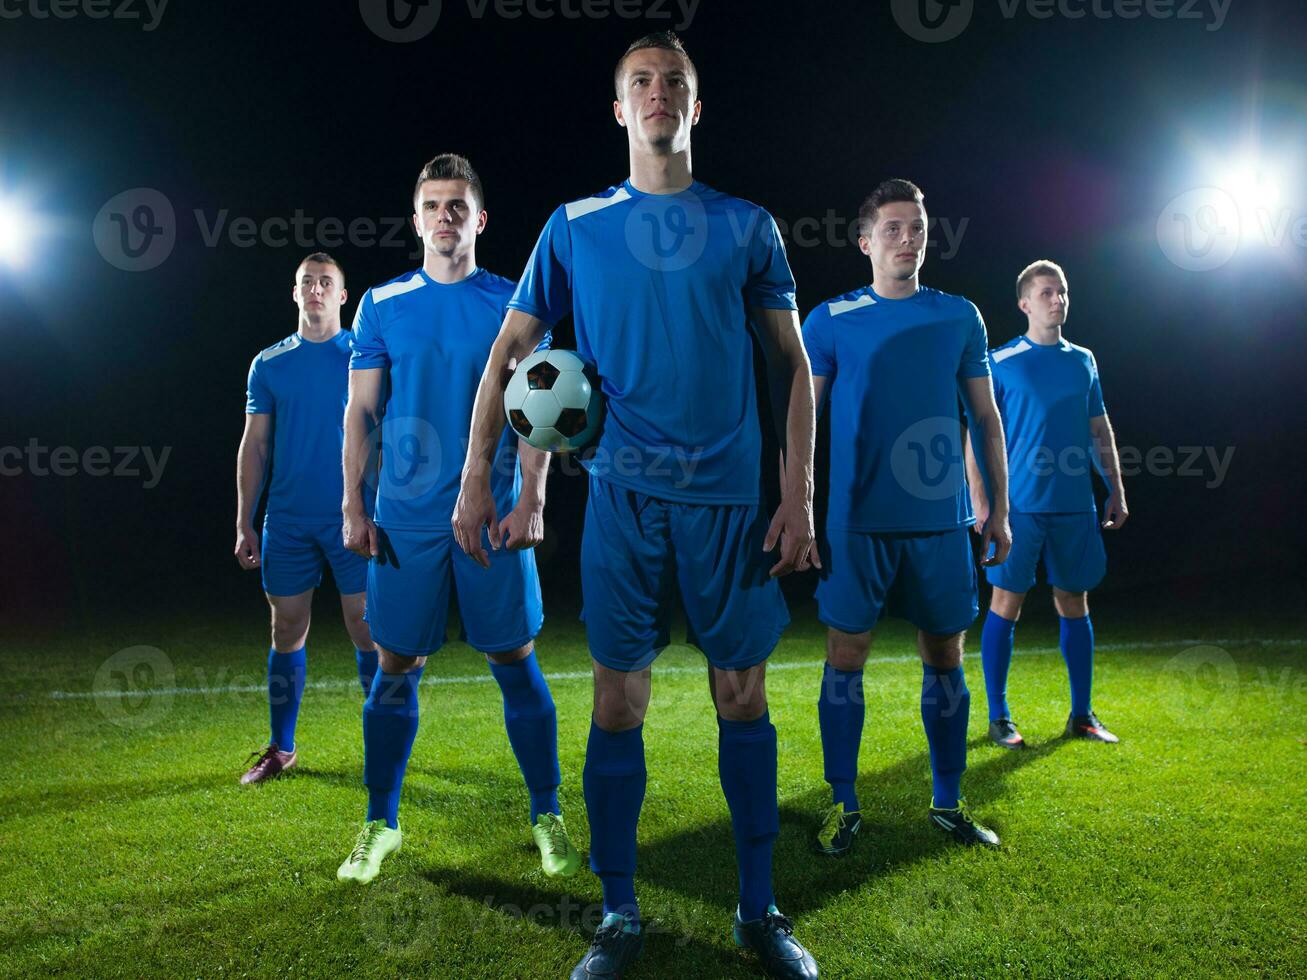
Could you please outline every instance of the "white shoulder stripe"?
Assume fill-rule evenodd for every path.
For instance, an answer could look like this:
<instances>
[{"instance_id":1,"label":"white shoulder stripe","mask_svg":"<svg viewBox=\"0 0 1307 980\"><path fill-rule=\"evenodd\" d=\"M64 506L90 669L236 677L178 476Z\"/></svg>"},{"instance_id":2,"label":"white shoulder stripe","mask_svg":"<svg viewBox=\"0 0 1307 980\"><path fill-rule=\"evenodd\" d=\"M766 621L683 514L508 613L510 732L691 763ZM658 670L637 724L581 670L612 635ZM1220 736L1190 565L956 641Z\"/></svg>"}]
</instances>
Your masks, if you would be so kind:
<instances>
[{"instance_id":1,"label":"white shoulder stripe","mask_svg":"<svg viewBox=\"0 0 1307 980\"><path fill-rule=\"evenodd\" d=\"M286 340L264 350L261 354L261 360L265 362L269 361L274 358L299 347L302 341L298 333Z\"/></svg>"},{"instance_id":2,"label":"white shoulder stripe","mask_svg":"<svg viewBox=\"0 0 1307 980\"><path fill-rule=\"evenodd\" d=\"M569 221L610 206L630 199L631 195L625 187L621 187L616 193L609 197L593 197L566 204L565 209L566 215Z\"/></svg>"},{"instance_id":3,"label":"white shoulder stripe","mask_svg":"<svg viewBox=\"0 0 1307 980\"><path fill-rule=\"evenodd\" d=\"M375 287L371 290L374 304L421 288L427 284L421 276L415 273L406 280L390 283L379 287Z\"/></svg>"},{"instance_id":4,"label":"white shoulder stripe","mask_svg":"<svg viewBox=\"0 0 1307 980\"><path fill-rule=\"evenodd\" d=\"M994 351L990 353L991 360L995 363L999 363L1008 358L1032 349L1032 345L1023 338L1018 344L1013 347Z\"/></svg>"},{"instance_id":5,"label":"white shoulder stripe","mask_svg":"<svg viewBox=\"0 0 1307 980\"><path fill-rule=\"evenodd\" d=\"M876 300L869 294L865 294L854 300L842 300L829 303L828 308L830 316L836 316L857 309L876 304Z\"/></svg>"}]
</instances>

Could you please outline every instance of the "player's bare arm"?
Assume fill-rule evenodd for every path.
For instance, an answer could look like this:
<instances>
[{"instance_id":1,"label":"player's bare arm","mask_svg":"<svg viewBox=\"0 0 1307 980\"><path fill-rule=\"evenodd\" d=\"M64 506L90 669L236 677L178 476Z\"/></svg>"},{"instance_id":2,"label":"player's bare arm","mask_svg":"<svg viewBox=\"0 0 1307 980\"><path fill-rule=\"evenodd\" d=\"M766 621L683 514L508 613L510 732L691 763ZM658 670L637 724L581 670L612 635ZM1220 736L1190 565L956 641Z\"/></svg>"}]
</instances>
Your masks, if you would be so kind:
<instances>
[{"instance_id":1,"label":"player's bare arm","mask_svg":"<svg viewBox=\"0 0 1307 980\"><path fill-rule=\"evenodd\" d=\"M495 449L504 427L502 401L507 380L515 364L535 350L545 335L547 326L543 321L517 310L510 310L491 349L476 395L469 437L469 445L452 522L455 539L463 551L484 567L489 567L489 558L481 542L481 528L488 527L492 547L497 548L501 539L501 531L490 486L490 477Z\"/></svg>"},{"instance_id":2,"label":"player's bare arm","mask_svg":"<svg viewBox=\"0 0 1307 980\"><path fill-rule=\"evenodd\" d=\"M534 547L543 541L544 531L543 514L548 470L551 454L535 448L519 437L518 444L518 457L522 477L520 494L516 506L500 525L503 545L512 551Z\"/></svg>"},{"instance_id":3,"label":"player's bare arm","mask_svg":"<svg viewBox=\"0 0 1307 980\"><path fill-rule=\"evenodd\" d=\"M990 510L988 497L982 474L977 461L969 430L964 429L963 437L965 468L972 508L976 521L972 528L975 534L981 535L989 518Z\"/></svg>"},{"instance_id":4,"label":"player's bare arm","mask_svg":"<svg viewBox=\"0 0 1307 980\"><path fill-rule=\"evenodd\" d=\"M813 458L815 434L815 401L811 366L802 341L798 314L792 310L754 308L749 312L758 327L766 362L772 406L785 463L781 503L769 527L764 546L770 552L780 541L781 555L769 572L774 578L821 564L813 546L815 539L813 512Z\"/></svg>"},{"instance_id":5,"label":"player's bare arm","mask_svg":"<svg viewBox=\"0 0 1307 980\"><path fill-rule=\"evenodd\" d=\"M977 443L982 447L986 468L990 478L992 498L989 514L981 533L982 541L982 565L990 566L1001 564L1006 558L1011 546L1011 533L1008 515L1008 486L1007 453L1003 425L996 403L991 376L967 378L965 389ZM993 543L993 555L989 553Z\"/></svg>"},{"instance_id":6,"label":"player's bare arm","mask_svg":"<svg viewBox=\"0 0 1307 980\"><path fill-rule=\"evenodd\" d=\"M1091 437L1098 457L1102 475L1109 488L1109 497L1105 504L1102 527L1106 529L1119 530L1128 518L1129 514L1121 475L1119 456L1114 433L1108 416L1104 414L1090 418Z\"/></svg>"},{"instance_id":7,"label":"player's bare arm","mask_svg":"<svg viewBox=\"0 0 1307 980\"><path fill-rule=\"evenodd\" d=\"M271 414L247 414L244 432L239 446L237 458L237 506L235 556L242 569L251 570L258 567L260 560L259 540L252 523L261 488L266 472L271 433Z\"/></svg>"},{"instance_id":8,"label":"player's bare arm","mask_svg":"<svg viewBox=\"0 0 1307 980\"><path fill-rule=\"evenodd\" d=\"M380 422L381 395L383 382L383 368L370 368L350 371L348 399L344 419L344 439L342 459L344 482L342 506L344 544L350 550L365 557L378 555L377 528L365 510L363 489L371 452L369 436Z\"/></svg>"}]
</instances>

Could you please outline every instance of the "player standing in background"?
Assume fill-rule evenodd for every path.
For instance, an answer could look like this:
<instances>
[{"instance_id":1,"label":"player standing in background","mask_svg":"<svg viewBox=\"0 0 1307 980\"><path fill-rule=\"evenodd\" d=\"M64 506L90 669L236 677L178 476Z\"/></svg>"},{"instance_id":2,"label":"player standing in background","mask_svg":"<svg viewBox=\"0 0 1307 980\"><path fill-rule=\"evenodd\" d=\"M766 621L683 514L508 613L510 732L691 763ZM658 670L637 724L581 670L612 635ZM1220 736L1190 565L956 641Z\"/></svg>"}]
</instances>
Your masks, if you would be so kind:
<instances>
[{"instance_id":1,"label":"player standing in background","mask_svg":"<svg viewBox=\"0 0 1307 980\"><path fill-rule=\"evenodd\" d=\"M377 666L377 654L364 619L366 561L343 547L339 509L342 426L348 383L349 335L341 330L340 310L347 297L343 271L332 257L319 251L302 260L291 292L300 314L297 332L255 356L248 375L246 423L237 458L237 509L235 556L243 569L260 568L272 618L272 642L267 665L271 733L269 743L240 781L248 785L272 778L297 763L295 730L306 674L306 647L314 589L320 584L324 563L330 563L340 597L346 629L355 645L360 680L366 692ZM261 547L252 523L268 468L270 447L272 468Z\"/></svg>"},{"instance_id":2,"label":"player standing in background","mask_svg":"<svg viewBox=\"0 0 1307 980\"><path fill-rule=\"evenodd\" d=\"M590 477L581 562L584 614L595 679L594 708L584 771L584 789L591 830L591 866L602 881L604 917L589 950L571 973L574 980L619 977L638 954L644 938L634 887L637 824L647 782L642 727L650 695L650 665L668 641L669 620L678 591L688 617L690 640L706 654L719 731L719 776L732 819L739 876L739 903L733 920L734 941L755 951L770 976L815 978L818 968L775 906L771 879L772 847L778 831L777 738L767 711L764 667L789 618L775 577L808 566L812 537L813 400L810 375L798 328L794 282L775 223L766 210L703 185L692 177L690 135L700 115L697 71L674 34L662 32L632 43L616 67L614 115L628 133L630 178L594 196L559 207L548 220L521 280L481 381L454 528L462 547L484 564L483 527L495 538L499 512L488 475L503 415L504 372L569 312L573 317L580 356L597 367L607 404L604 429L594 457L585 461ZM773 409L786 451L783 499L770 525L759 507L761 441L754 388L753 338L766 353ZM764 556L779 542L781 554L774 563Z\"/></svg>"},{"instance_id":3,"label":"player standing in background","mask_svg":"<svg viewBox=\"0 0 1307 980\"><path fill-rule=\"evenodd\" d=\"M982 635L982 654L989 708L989 738L1005 748L1021 748L1025 743L1011 716L1005 695L1016 627L1025 594L1035 583L1037 566L1042 558L1060 621L1060 645L1070 679L1071 709L1066 728L1067 735L1110 743L1119 741L1096 717L1091 704L1094 639L1087 594L1103 579L1106 563L1090 472L1096 465L1109 488L1101 527L1118 530L1129 517L1114 436L1104 405L1094 353L1065 340L1062 334L1069 307L1068 283L1061 267L1047 259L1026 266L1016 281L1018 305L1027 318L1027 333L991 351L997 401L1007 430L1013 546L1006 564L986 570L993 592ZM980 513L987 507L984 482L973 454L967 454L973 501Z\"/></svg>"},{"instance_id":4,"label":"player standing in background","mask_svg":"<svg viewBox=\"0 0 1307 980\"><path fill-rule=\"evenodd\" d=\"M888 180L876 188L859 209L859 247L872 263L873 283L819 305L807 317L803 330L819 403L828 389L831 397L830 498L817 596L820 620L828 626L827 657L818 705L826 779L832 787L832 804L822 817L816 845L826 855L847 852L862 822L854 786L865 711L861 683L875 625L887 609L915 624L922 666L921 713L929 747L933 787L929 819L960 842L997 846L998 836L972 819L959 790L966 759L969 695L962 667L964 632L977 616L977 582L967 526L974 523L964 477L959 395L963 397L995 479L995 504L983 530L985 563L1002 563L1009 546L1003 433L990 381L985 326L977 308L965 299L919 285L927 238L927 217L920 188L907 180Z\"/></svg>"},{"instance_id":5,"label":"player standing in background","mask_svg":"<svg viewBox=\"0 0 1307 980\"><path fill-rule=\"evenodd\" d=\"M490 491L508 517L498 530L507 539L484 571L454 545L450 526L475 393L515 283L476 266L476 240L488 222L480 179L465 157L444 153L422 169L414 191L414 226L424 246L423 267L367 291L355 318L344 451L344 539L349 548L372 559L368 565L368 619L379 650L380 667L364 707L365 782L369 797L366 823L337 876L343 880L372 881L384 857L401 846L398 812L401 785L418 726L418 686L427 657L443 646L452 575L468 642L484 654L502 693L506 730L529 792L532 833L547 875L568 875L578 870L581 861L565 830L557 795L560 779L555 706L532 643L544 620L533 547L542 540L547 455L519 442L503 422L492 436ZM364 505L364 476L370 432L381 424L381 470L374 521Z\"/></svg>"}]
</instances>

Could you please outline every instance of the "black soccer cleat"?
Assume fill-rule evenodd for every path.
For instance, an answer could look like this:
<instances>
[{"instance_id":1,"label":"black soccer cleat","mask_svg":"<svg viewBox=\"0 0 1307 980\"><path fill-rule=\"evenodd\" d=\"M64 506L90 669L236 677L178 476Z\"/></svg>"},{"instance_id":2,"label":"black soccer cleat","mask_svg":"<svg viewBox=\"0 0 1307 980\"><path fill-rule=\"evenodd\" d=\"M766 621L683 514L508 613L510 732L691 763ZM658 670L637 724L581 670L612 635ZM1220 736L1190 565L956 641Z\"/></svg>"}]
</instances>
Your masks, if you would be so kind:
<instances>
[{"instance_id":1,"label":"black soccer cleat","mask_svg":"<svg viewBox=\"0 0 1307 980\"><path fill-rule=\"evenodd\" d=\"M781 980L817 980L818 968L813 956L793 937L793 923L772 904L760 919L744 922L737 908L733 924L733 939L738 946L752 950L758 957L766 975Z\"/></svg>"},{"instance_id":2,"label":"black soccer cleat","mask_svg":"<svg viewBox=\"0 0 1307 980\"><path fill-rule=\"evenodd\" d=\"M1000 842L997 834L974 820L970 813L965 800L960 799L958 807L953 809L930 807L929 814L932 824L949 834L954 840L967 845L979 845L998 848Z\"/></svg>"},{"instance_id":3,"label":"black soccer cleat","mask_svg":"<svg viewBox=\"0 0 1307 980\"><path fill-rule=\"evenodd\" d=\"M843 803L837 803L825 810L822 815L821 822L815 841L815 847L818 852L831 856L842 856L849 851L861 824L859 811L845 811Z\"/></svg>"},{"instance_id":4,"label":"black soccer cleat","mask_svg":"<svg viewBox=\"0 0 1307 980\"><path fill-rule=\"evenodd\" d=\"M608 912L596 932L590 948L570 974L570 980L620 980L625 969L638 958L643 945L645 933L643 926L630 917Z\"/></svg>"},{"instance_id":5,"label":"black soccer cleat","mask_svg":"<svg viewBox=\"0 0 1307 980\"><path fill-rule=\"evenodd\" d=\"M988 737L998 746L1009 749L1020 749L1026 747L1025 740L1017 729L1011 718L1003 718L998 720L990 722L988 729Z\"/></svg>"},{"instance_id":6,"label":"black soccer cleat","mask_svg":"<svg viewBox=\"0 0 1307 980\"><path fill-rule=\"evenodd\" d=\"M1092 710L1088 715L1080 716L1069 716L1066 728L1066 733L1069 737L1078 738L1112 744L1119 743L1119 738L1104 727Z\"/></svg>"}]
</instances>

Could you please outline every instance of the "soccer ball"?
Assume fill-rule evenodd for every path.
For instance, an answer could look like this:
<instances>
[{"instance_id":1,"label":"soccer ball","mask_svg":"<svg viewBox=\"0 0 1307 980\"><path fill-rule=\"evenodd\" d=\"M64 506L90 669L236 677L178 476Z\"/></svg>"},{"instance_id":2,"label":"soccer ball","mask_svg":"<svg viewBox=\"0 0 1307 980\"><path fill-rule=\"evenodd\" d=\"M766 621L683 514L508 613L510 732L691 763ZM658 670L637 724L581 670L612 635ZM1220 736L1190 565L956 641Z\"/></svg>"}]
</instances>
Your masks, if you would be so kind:
<instances>
[{"instance_id":1,"label":"soccer ball","mask_svg":"<svg viewBox=\"0 0 1307 980\"><path fill-rule=\"evenodd\" d=\"M504 409L512 429L535 448L549 452L566 453L581 449L595 438L602 420L602 397L596 385L592 384L587 365L575 352L567 350L538 351L520 362L504 391Z\"/></svg>"}]
</instances>

